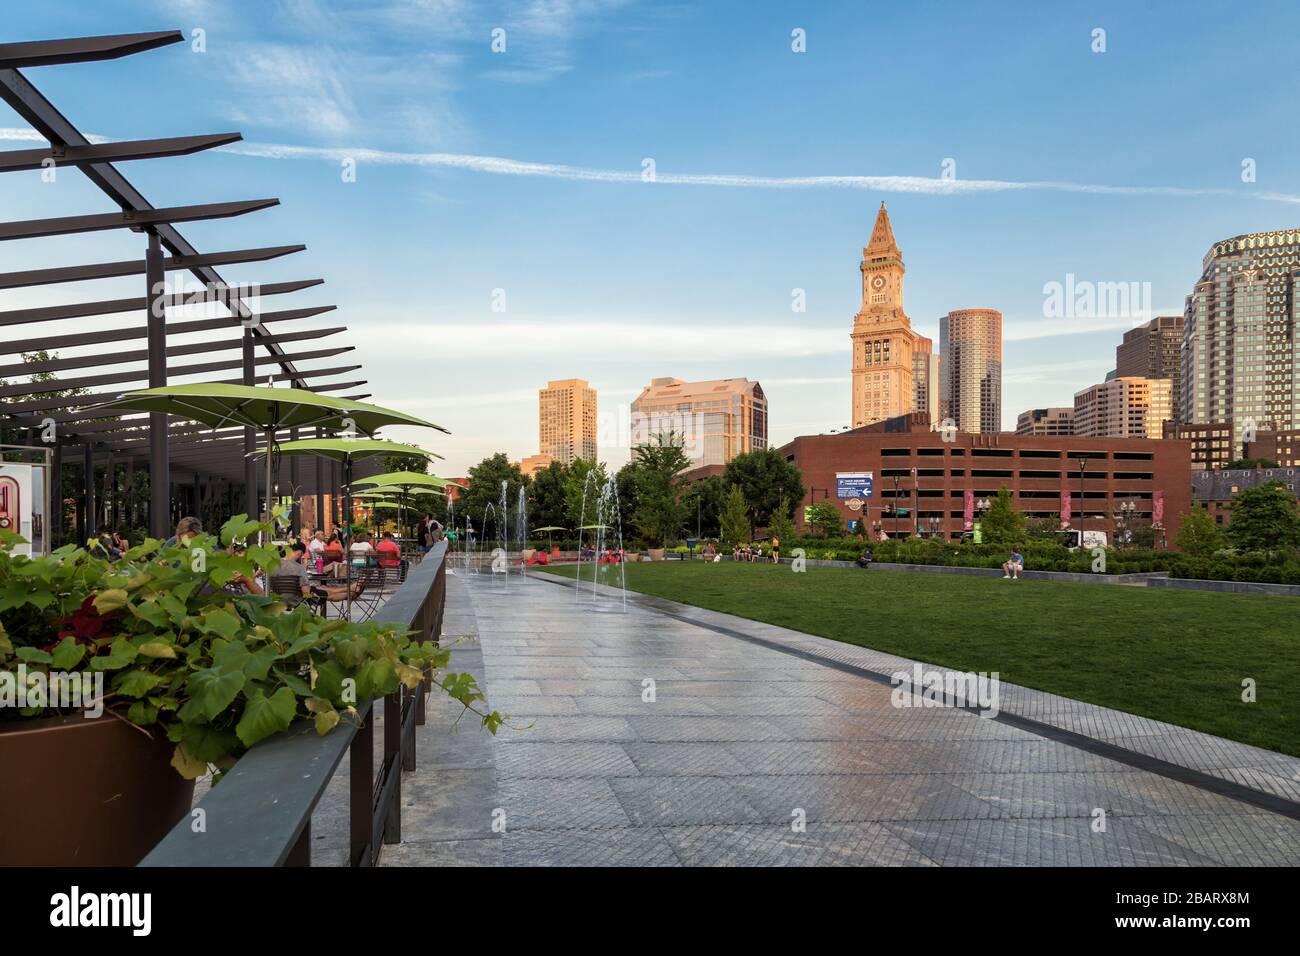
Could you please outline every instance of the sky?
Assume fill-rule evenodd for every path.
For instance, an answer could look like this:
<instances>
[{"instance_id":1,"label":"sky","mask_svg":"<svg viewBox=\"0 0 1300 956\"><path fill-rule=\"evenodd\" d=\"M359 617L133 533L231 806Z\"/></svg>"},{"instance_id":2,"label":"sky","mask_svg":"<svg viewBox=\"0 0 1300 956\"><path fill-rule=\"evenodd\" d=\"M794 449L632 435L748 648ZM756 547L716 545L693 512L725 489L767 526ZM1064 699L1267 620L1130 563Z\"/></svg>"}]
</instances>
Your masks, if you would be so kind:
<instances>
[{"instance_id":1,"label":"sky","mask_svg":"<svg viewBox=\"0 0 1300 956\"><path fill-rule=\"evenodd\" d=\"M252 283L323 277L325 286L264 301L266 310L335 303L339 311L275 331L346 324L340 340L357 350L329 364L362 363L373 401L433 419L453 434L393 430L445 456L437 470L453 477L496 450L517 459L537 452L537 390L550 379L585 378L599 391L602 458L616 465L627 459L627 407L652 377L758 379L768 395L773 443L849 423L849 335L861 295L858 265L880 202L886 202L907 269L903 303L916 331L936 339L940 314L966 307L1004 312L1003 427L1028 408L1071 404L1074 392L1105 378L1124 330L1153 315L1179 313L1212 243L1241 233L1300 227L1299 73L1291 68L1300 10L1293 2L1064 2L635 2L631 0L96 0L3 1L2 42L178 28L189 42L110 62L27 69L26 75L85 133L117 140L240 130L244 142L193 156L121 165L154 206L278 197L282 205L253 215L180 227L202 251L304 242L308 251L267 264L224 267L228 280ZM72 169L48 183L34 171L0 176L0 218L11 220L111 211L109 202ZM0 271L138 257L140 236L117 232L0 244ZM0 309L140 295L138 278L0 292ZM1066 284L1134 283L1129 309L1052 311L1049 289ZM36 146L20 118L0 104L0 150ZM121 315L86 320L107 329L139 320ZM85 326L45 323L49 334Z\"/></svg>"}]
</instances>

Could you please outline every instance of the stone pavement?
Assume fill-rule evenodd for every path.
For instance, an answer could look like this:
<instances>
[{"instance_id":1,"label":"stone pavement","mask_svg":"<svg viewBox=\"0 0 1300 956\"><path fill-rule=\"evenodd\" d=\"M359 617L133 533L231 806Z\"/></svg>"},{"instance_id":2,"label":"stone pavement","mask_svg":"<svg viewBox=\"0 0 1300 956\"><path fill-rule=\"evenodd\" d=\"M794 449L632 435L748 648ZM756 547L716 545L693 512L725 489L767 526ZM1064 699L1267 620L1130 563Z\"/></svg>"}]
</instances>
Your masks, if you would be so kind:
<instances>
[{"instance_id":1,"label":"stone pavement","mask_svg":"<svg viewBox=\"0 0 1300 956\"><path fill-rule=\"evenodd\" d=\"M454 707L434 696L428 724L418 732L419 770L403 781L404 842L383 849L382 865L828 865L1300 865L1300 760L1041 692L1002 685L1003 719L986 719L962 708L895 708L884 675L912 666L906 659L631 593L624 614L608 599L545 580L466 573L449 576L445 640L467 635L453 653L453 669L470 670L483 682L492 705L513 719L494 739L468 717L453 731ZM317 819L317 863L329 863L337 829ZM646 679L654 680L655 701L642 700ZM1213 792L1217 786L1254 801Z\"/></svg>"}]
</instances>

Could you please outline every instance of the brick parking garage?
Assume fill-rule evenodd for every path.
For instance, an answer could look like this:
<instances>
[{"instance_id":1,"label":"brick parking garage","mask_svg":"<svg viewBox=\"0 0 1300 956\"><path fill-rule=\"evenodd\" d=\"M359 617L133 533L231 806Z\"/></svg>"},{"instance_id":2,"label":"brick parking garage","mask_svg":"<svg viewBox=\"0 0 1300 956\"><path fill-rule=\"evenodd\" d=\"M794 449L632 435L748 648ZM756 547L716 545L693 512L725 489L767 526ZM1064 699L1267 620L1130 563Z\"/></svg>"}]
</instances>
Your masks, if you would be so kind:
<instances>
[{"instance_id":1,"label":"brick parking garage","mask_svg":"<svg viewBox=\"0 0 1300 956\"><path fill-rule=\"evenodd\" d=\"M976 434L931 431L921 416L910 416L838 434L797 437L779 450L801 470L806 491L805 505L827 500L838 507L844 519L892 536L910 534L918 527L924 533L957 539L966 528L966 492L976 501L993 500L1003 485L1011 491L1016 508L1031 519L1061 517L1064 492L1068 492L1072 528L1106 531L1112 540L1121 504L1129 506L1138 522L1152 522L1163 498L1163 535L1157 532L1156 543L1173 545L1181 518L1191 505L1190 441L1052 436L1018 436L1012 433ZM872 495L857 499L862 505L855 511L852 498L837 495L837 475L865 472L872 474ZM795 511L796 524L803 530L802 508ZM895 514L894 505L908 513Z\"/></svg>"}]
</instances>

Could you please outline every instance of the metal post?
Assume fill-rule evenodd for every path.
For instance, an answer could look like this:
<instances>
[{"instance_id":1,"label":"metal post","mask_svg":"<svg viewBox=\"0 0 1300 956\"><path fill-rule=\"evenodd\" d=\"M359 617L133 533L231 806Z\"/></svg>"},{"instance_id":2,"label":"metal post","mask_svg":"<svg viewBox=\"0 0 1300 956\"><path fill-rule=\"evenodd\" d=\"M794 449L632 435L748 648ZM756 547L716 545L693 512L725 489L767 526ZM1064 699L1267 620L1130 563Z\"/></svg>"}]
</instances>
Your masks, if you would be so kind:
<instances>
[{"instance_id":1,"label":"metal post","mask_svg":"<svg viewBox=\"0 0 1300 956\"><path fill-rule=\"evenodd\" d=\"M51 551L63 544L64 499L62 481L62 446L56 442L52 450L51 465L49 473L51 512L47 520L47 550Z\"/></svg>"},{"instance_id":2,"label":"metal post","mask_svg":"<svg viewBox=\"0 0 1300 956\"><path fill-rule=\"evenodd\" d=\"M289 464L292 501L290 515L290 525L292 530L297 531L301 529L301 521L299 461L299 455L291 455ZM290 441L295 441L299 438L298 428L292 428L289 435Z\"/></svg>"},{"instance_id":3,"label":"metal post","mask_svg":"<svg viewBox=\"0 0 1300 956\"><path fill-rule=\"evenodd\" d=\"M163 255L157 232L150 232L146 263L148 311L148 378L150 389L167 385L165 314L165 287ZM150 499L149 522L150 535L155 538L168 538L170 529L170 468L168 442L168 416L164 413L154 412L149 414L150 432Z\"/></svg>"},{"instance_id":4,"label":"metal post","mask_svg":"<svg viewBox=\"0 0 1300 956\"><path fill-rule=\"evenodd\" d=\"M94 472L93 449L87 440L83 447L84 516L85 521L82 538L87 541L96 534L96 514L94 480Z\"/></svg>"},{"instance_id":5,"label":"metal post","mask_svg":"<svg viewBox=\"0 0 1300 956\"><path fill-rule=\"evenodd\" d=\"M325 509L324 505L325 483L325 458L317 456L315 461L316 479L316 530L325 530ZM324 438L324 430L320 427L316 427L316 439Z\"/></svg>"},{"instance_id":6,"label":"metal post","mask_svg":"<svg viewBox=\"0 0 1300 956\"><path fill-rule=\"evenodd\" d=\"M256 429L245 427L244 432L244 464L245 512L251 518L256 519L260 512L256 461L250 455L256 448ZM252 328L245 325L242 338L242 372L243 384L250 386L255 385L254 344ZM270 454L269 447L266 454Z\"/></svg>"}]
</instances>

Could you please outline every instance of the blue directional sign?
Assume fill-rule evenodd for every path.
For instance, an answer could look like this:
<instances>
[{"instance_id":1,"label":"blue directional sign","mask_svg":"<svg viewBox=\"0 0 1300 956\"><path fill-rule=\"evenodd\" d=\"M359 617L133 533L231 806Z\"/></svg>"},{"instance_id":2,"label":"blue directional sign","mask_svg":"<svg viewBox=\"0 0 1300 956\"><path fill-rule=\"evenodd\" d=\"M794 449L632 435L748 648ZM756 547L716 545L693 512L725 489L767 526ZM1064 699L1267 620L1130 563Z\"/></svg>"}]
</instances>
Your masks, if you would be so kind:
<instances>
[{"instance_id":1,"label":"blue directional sign","mask_svg":"<svg viewBox=\"0 0 1300 956\"><path fill-rule=\"evenodd\" d=\"M836 495L838 499L870 498L872 494L873 472L868 472L836 473Z\"/></svg>"}]
</instances>

